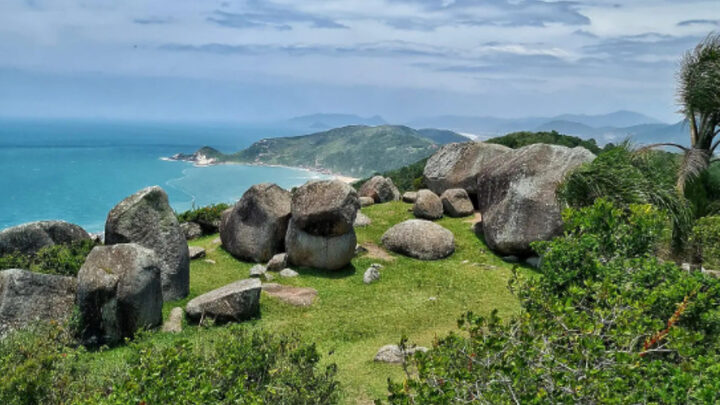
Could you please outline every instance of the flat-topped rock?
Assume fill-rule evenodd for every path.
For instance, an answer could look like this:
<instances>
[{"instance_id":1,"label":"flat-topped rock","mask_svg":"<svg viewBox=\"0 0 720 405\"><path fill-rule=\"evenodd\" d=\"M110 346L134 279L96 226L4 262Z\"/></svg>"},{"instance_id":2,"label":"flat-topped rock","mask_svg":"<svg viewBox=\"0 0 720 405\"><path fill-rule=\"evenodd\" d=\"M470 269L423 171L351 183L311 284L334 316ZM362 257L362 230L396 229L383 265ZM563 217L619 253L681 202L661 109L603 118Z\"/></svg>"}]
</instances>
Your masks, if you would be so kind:
<instances>
[{"instance_id":1,"label":"flat-topped rock","mask_svg":"<svg viewBox=\"0 0 720 405\"><path fill-rule=\"evenodd\" d=\"M420 346L408 347L403 351L398 345L387 345L380 348L374 358L374 362L379 362L393 364L402 364L407 358L412 356L417 352L427 352L428 349Z\"/></svg>"},{"instance_id":2,"label":"flat-topped rock","mask_svg":"<svg viewBox=\"0 0 720 405\"><path fill-rule=\"evenodd\" d=\"M305 307L309 306L313 304L318 294L317 290L305 287L295 287L272 283L267 283L262 285L262 290L271 297L279 299L281 301L294 306Z\"/></svg>"},{"instance_id":3,"label":"flat-topped rock","mask_svg":"<svg viewBox=\"0 0 720 405\"><path fill-rule=\"evenodd\" d=\"M265 183L252 186L247 190L233 208L223 213L220 228L220 234L223 246L226 250L239 259L262 263L266 262L276 254L284 251L284 239L290 217L291 197L290 193L274 184Z\"/></svg>"},{"instance_id":4,"label":"flat-topped rock","mask_svg":"<svg viewBox=\"0 0 720 405\"><path fill-rule=\"evenodd\" d=\"M106 245L129 243L136 243L154 251L161 260L161 274L163 294L163 300L168 301L184 298L189 293L189 253L187 241L181 229L174 212L169 203L167 194L160 187L154 186L141 190L125 199L118 204L109 212L105 226L105 241Z\"/></svg>"},{"instance_id":5,"label":"flat-topped rock","mask_svg":"<svg viewBox=\"0 0 720 405\"><path fill-rule=\"evenodd\" d=\"M328 181L311 181L295 190L292 197L292 219L297 229L311 235L318 236L340 236L353 231L353 226L360 204L357 192L349 185L336 180Z\"/></svg>"},{"instance_id":6,"label":"flat-topped rock","mask_svg":"<svg viewBox=\"0 0 720 405\"><path fill-rule=\"evenodd\" d=\"M406 203L413 203L416 201L417 197L417 192L405 192L402 197L402 201Z\"/></svg>"},{"instance_id":7,"label":"flat-topped rock","mask_svg":"<svg viewBox=\"0 0 720 405\"><path fill-rule=\"evenodd\" d=\"M0 270L0 337L8 331L25 327L37 321L49 321L54 320L60 322L67 320L72 312L77 288L77 282L75 278L56 275L41 274L19 269Z\"/></svg>"},{"instance_id":8,"label":"flat-topped rock","mask_svg":"<svg viewBox=\"0 0 720 405\"><path fill-rule=\"evenodd\" d=\"M407 256L423 260L435 260L444 258L453 253L455 249L454 236L450 231L435 223L425 220L408 220L390 228L382 237L382 244L389 250Z\"/></svg>"},{"instance_id":9,"label":"flat-topped rock","mask_svg":"<svg viewBox=\"0 0 720 405\"><path fill-rule=\"evenodd\" d=\"M78 241L90 239L90 235L82 228L76 225L62 221L36 221L4 229L0 233L0 256L15 252L26 254L32 254L44 247L59 244L70 244Z\"/></svg>"},{"instance_id":10,"label":"flat-topped rock","mask_svg":"<svg viewBox=\"0 0 720 405\"><path fill-rule=\"evenodd\" d=\"M206 253L206 251L204 248L196 246L189 246L189 256L191 260L199 259L205 257Z\"/></svg>"},{"instance_id":11,"label":"flat-topped rock","mask_svg":"<svg viewBox=\"0 0 720 405\"><path fill-rule=\"evenodd\" d=\"M189 319L197 323L202 319L211 319L217 322L223 323L232 321L237 322L253 318L259 314L259 304L261 288L261 280L253 278L237 281L199 296L193 299L187 304L185 309Z\"/></svg>"}]
</instances>

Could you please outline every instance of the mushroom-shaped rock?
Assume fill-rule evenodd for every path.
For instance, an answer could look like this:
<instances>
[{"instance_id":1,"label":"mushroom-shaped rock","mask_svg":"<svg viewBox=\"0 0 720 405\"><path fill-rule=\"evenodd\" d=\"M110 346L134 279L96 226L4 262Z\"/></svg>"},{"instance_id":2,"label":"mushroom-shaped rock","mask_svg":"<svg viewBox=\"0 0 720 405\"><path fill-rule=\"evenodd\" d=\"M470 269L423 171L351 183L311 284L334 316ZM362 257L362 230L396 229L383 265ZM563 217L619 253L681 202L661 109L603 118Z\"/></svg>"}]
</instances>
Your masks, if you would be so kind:
<instances>
[{"instance_id":1,"label":"mushroom-shaped rock","mask_svg":"<svg viewBox=\"0 0 720 405\"><path fill-rule=\"evenodd\" d=\"M357 242L356 236L354 230L338 236L317 236L299 229L295 225L295 220L291 219L285 243L287 248L289 262L297 266L302 266L328 270L337 270L346 267L351 261L355 254L355 249Z\"/></svg>"},{"instance_id":2,"label":"mushroom-shaped rock","mask_svg":"<svg viewBox=\"0 0 720 405\"><path fill-rule=\"evenodd\" d=\"M474 213L474 207L467 192L463 189L449 189L444 192L441 197L445 214L451 217L463 217L471 215Z\"/></svg>"},{"instance_id":3,"label":"mushroom-shaped rock","mask_svg":"<svg viewBox=\"0 0 720 405\"><path fill-rule=\"evenodd\" d=\"M454 236L450 231L435 223L424 220L408 220L390 228L382 237L382 243L388 250L411 257L423 260L435 260L445 258L454 252L455 248Z\"/></svg>"},{"instance_id":4,"label":"mushroom-shaped rock","mask_svg":"<svg viewBox=\"0 0 720 405\"><path fill-rule=\"evenodd\" d=\"M163 299L169 301L184 298L189 293L189 252L186 239L180 227L173 210L169 204L167 195L160 187L155 186L144 189L124 199L109 212L105 226L105 244L110 245L125 243L135 243L155 251L161 261L161 272Z\"/></svg>"},{"instance_id":5,"label":"mushroom-shaped rock","mask_svg":"<svg viewBox=\"0 0 720 405\"><path fill-rule=\"evenodd\" d=\"M530 245L533 241L548 240L562 233L563 226L560 206L556 198L556 188L570 171L594 159L595 155L582 147L568 148L563 146L543 144L534 144L516 150L497 159L488 166L487 170L478 175L477 184L479 208L483 215L482 229L486 242L491 249L501 254L523 256L532 253Z\"/></svg>"},{"instance_id":6,"label":"mushroom-shaped rock","mask_svg":"<svg viewBox=\"0 0 720 405\"><path fill-rule=\"evenodd\" d=\"M261 282L258 278L240 280L204 294L193 299L187 304L185 309L189 319L197 323L202 319L211 319L217 322L223 323L232 321L237 322L253 318L259 314L259 303L261 288Z\"/></svg>"},{"instance_id":7,"label":"mushroom-shaped rock","mask_svg":"<svg viewBox=\"0 0 720 405\"><path fill-rule=\"evenodd\" d=\"M232 209L223 213L220 229L220 235L224 248L234 256L241 259L256 262L266 262L274 255L284 250L284 238L290 216L291 193L274 184L265 183L256 185L248 189Z\"/></svg>"},{"instance_id":8,"label":"mushroom-shaped rock","mask_svg":"<svg viewBox=\"0 0 720 405\"><path fill-rule=\"evenodd\" d=\"M443 204L440 198L436 194L429 190L421 190L417 193L417 197L413 207L413 214L418 218L432 220L442 218L443 214Z\"/></svg>"},{"instance_id":9,"label":"mushroom-shaped rock","mask_svg":"<svg viewBox=\"0 0 720 405\"><path fill-rule=\"evenodd\" d=\"M32 254L44 247L59 244L69 244L78 241L90 239L90 235L82 228L76 225L61 221L38 221L24 224L8 228L0 231L0 256L15 252L26 254Z\"/></svg>"},{"instance_id":10,"label":"mushroom-shaped rock","mask_svg":"<svg viewBox=\"0 0 720 405\"><path fill-rule=\"evenodd\" d=\"M72 312L77 286L76 278L55 275L41 274L19 269L0 270L0 336L11 330L24 327L36 321L66 320Z\"/></svg>"},{"instance_id":11,"label":"mushroom-shaped rock","mask_svg":"<svg viewBox=\"0 0 720 405\"><path fill-rule=\"evenodd\" d=\"M379 176L374 176L362 185L358 193L362 197L369 197L373 199L375 203L383 203L391 201L395 201L400 199L400 193L399 191L390 178Z\"/></svg>"},{"instance_id":12,"label":"mushroom-shaped rock","mask_svg":"<svg viewBox=\"0 0 720 405\"><path fill-rule=\"evenodd\" d=\"M429 158L424 170L425 182L430 190L439 195L448 189L461 188L466 190L471 197L476 196L476 176L490 167L489 163L498 156L509 152L513 149L501 145L479 142L466 142L464 143L452 143L444 146Z\"/></svg>"},{"instance_id":13,"label":"mushroom-shaped rock","mask_svg":"<svg viewBox=\"0 0 720 405\"><path fill-rule=\"evenodd\" d=\"M76 301L79 308L83 326L82 338L85 343L93 345L108 343L116 343L127 337L132 337L136 331L142 328L158 326L162 321L162 309L163 299L161 281L161 271L162 261L154 251L134 243L105 246L97 246L90 253L78 274L78 289Z\"/></svg>"},{"instance_id":14,"label":"mushroom-shaped rock","mask_svg":"<svg viewBox=\"0 0 720 405\"><path fill-rule=\"evenodd\" d=\"M353 224L360 204L357 192L350 186L340 181L334 180L327 181L312 181L296 189L292 196L292 219L297 229L316 236L341 236L353 231Z\"/></svg>"}]
</instances>

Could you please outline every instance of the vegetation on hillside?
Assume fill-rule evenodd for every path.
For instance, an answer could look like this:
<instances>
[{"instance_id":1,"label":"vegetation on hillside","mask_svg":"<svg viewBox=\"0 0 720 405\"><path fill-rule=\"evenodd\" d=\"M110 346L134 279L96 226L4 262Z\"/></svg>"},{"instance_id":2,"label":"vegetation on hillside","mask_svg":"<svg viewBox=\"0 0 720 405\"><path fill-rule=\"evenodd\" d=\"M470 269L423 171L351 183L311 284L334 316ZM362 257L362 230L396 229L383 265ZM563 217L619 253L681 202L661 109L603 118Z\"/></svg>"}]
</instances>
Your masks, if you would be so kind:
<instances>
[{"instance_id":1,"label":"vegetation on hillside","mask_svg":"<svg viewBox=\"0 0 720 405\"><path fill-rule=\"evenodd\" d=\"M390 383L389 402L394 404L509 403L537 404L554 403L711 403L717 399L720 377L720 343L717 338L720 322L720 282L699 272L687 273L654 257L654 248L660 237L664 221L661 214L646 204L619 208L607 200L599 199L590 207L566 211L566 234L550 242L538 243L535 248L543 255L540 276L527 279L519 276L512 278L511 287L522 304L523 312L503 322L496 313L487 316L468 313L459 322L462 333L453 333L439 340L430 352L417 354L407 369L407 381Z\"/></svg>"},{"instance_id":2,"label":"vegetation on hillside","mask_svg":"<svg viewBox=\"0 0 720 405\"><path fill-rule=\"evenodd\" d=\"M425 187L423 172L428 159L428 157L410 165L383 173L377 173L375 174L390 178L399 190L402 192L418 190ZM355 183L352 185L358 189L371 178L366 178Z\"/></svg>"},{"instance_id":3,"label":"vegetation on hillside","mask_svg":"<svg viewBox=\"0 0 720 405\"><path fill-rule=\"evenodd\" d=\"M0 257L0 270L9 269L24 269L39 273L69 276L76 276L80 268L96 243L91 240L83 240L67 245L53 245L42 248L34 254L25 254L17 252L8 254Z\"/></svg>"},{"instance_id":4,"label":"vegetation on hillside","mask_svg":"<svg viewBox=\"0 0 720 405\"><path fill-rule=\"evenodd\" d=\"M585 148L596 154L600 153L601 149L593 138L588 140L572 136L560 134L554 130L550 132L532 132L526 131L511 133L503 136L492 138L486 141L488 143L500 144L515 149L532 144L541 143L566 146L570 148L580 146Z\"/></svg>"},{"instance_id":5,"label":"vegetation on hillside","mask_svg":"<svg viewBox=\"0 0 720 405\"><path fill-rule=\"evenodd\" d=\"M201 224L210 224L220 220L223 212L231 206L225 203L217 203L219 204L214 204L203 207L194 207L190 210L176 214L179 222L195 222Z\"/></svg>"}]
</instances>

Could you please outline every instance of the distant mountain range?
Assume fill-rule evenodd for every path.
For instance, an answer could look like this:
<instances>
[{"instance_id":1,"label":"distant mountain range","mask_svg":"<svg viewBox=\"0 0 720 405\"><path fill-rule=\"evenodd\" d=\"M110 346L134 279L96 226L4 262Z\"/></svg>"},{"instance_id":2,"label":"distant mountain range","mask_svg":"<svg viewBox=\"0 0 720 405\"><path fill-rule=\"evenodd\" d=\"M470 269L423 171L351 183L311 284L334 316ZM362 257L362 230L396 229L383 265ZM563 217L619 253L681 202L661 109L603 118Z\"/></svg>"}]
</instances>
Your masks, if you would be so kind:
<instances>
[{"instance_id":1,"label":"distant mountain range","mask_svg":"<svg viewBox=\"0 0 720 405\"><path fill-rule=\"evenodd\" d=\"M601 144L612 142L620 142L627 138L639 144L661 142L674 142L686 144L688 139L687 130L683 123L668 124L643 114L631 111L622 110L610 113L595 115L573 114L565 114L549 117L502 118L486 116L471 116L445 115L420 118L403 124L416 128L446 128L452 134L462 133L464 135L482 140L520 131L556 131L560 133L585 138L594 138ZM373 126L386 124L386 120L379 116L365 117L349 114L314 114L295 118L286 121L287 125L296 129L314 131L350 125L364 125Z\"/></svg>"},{"instance_id":2,"label":"distant mountain range","mask_svg":"<svg viewBox=\"0 0 720 405\"><path fill-rule=\"evenodd\" d=\"M451 131L430 129L417 130L404 126L383 125L379 126L352 125L303 136L272 138L260 140L246 149L233 154L224 154L210 147L204 147L192 154L178 154L169 159L188 161L200 165L208 165L224 163L239 163L298 167L362 178L378 172L383 172L407 166L431 155L443 144L453 142L465 142L469 139Z\"/></svg>"}]
</instances>

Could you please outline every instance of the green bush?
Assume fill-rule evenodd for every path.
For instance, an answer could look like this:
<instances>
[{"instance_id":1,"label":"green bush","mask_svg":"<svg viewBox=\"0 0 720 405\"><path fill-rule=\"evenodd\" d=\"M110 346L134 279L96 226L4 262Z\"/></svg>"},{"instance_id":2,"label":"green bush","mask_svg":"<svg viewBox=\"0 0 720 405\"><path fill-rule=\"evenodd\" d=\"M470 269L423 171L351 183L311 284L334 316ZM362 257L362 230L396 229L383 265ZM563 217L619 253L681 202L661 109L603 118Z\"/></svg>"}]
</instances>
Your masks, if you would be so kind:
<instances>
[{"instance_id":1,"label":"green bush","mask_svg":"<svg viewBox=\"0 0 720 405\"><path fill-rule=\"evenodd\" d=\"M195 222L202 225L211 224L220 220L223 212L231 206L225 203L224 203L215 204L198 208L194 207L190 210L177 214L178 222Z\"/></svg>"},{"instance_id":2,"label":"green bush","mask_svg":"<svg viewBox=\"0 0 720 405\"><path fill-rule=\"evenodd\" d=\"M540 143L566 146L570 148L580 146L587 149L595 154L599 154L601 150L594 139L585 140L574 136L564 135L555 131L547 132L535 132L524 131L507 134L503 136L492 138L485 142L499 144L515 149L525 146Z\"/></svg>"},{"instance_id":3,"label":"green bush","mask_svg":"<svg viewBox=\"0 0 720 405\"><path fill-rule=\"evenodd\" d=\"M405 167L379 174L385 177L389 177L400 191L400 192L413 191L427 187L425 185L423 173L428 157L411 165ZM352 185L357 189L359 189L369 178L358 181Z\"/></svg>"},{"instance_id":4,"label":"green bush","mask_svg":"<svg viewBox=\"0 0 720 405\"><path fill-rule=\"evenodd\" d=\"M34 254L30 255L23 254L16 252L0 257L0 270L4 269L17 268L24 269L39 273L69 276L76 276L83 263L95 244L93 240L82 240L66 245L56 245L44 247Z\"/></svg>"},{"instance_id":5,"label":"green bush","mask_svg":"<svg viewBox=\"0 0 720 405\"><path fill-rule=\"evenodd\" d=\"M720 270L720 216L711 216L698 219L693 229L692 240L692 245L695 250L698 261L707 267L714 269Z\"/></svg>"},{"instance_id":6,"label":"green bush","mask_svg":"<svg viewBox=\"0 0 720 405\"><path fill-rule=\"evenodd\" d=\"M437 341L429 352L416 354L407 367L407 380L402 383L389 382L389 401L394 404L507 403L539 404L556 403L713 403L720 388L720 343L717 338L720 327L720 282L699 272L687 273L671 264L652 257L658 223L663 222L655 211L644 206L634 206L627 210L599 200L592 208L568 213L567 234L550 242L536 245L542 256L540 275L524 278L516 274L509 285L522 304L523 312L503 323L494 313L484 317L468 313L458 322L462 333L454 333Z\"/></svg>"},{"instance_id":7,"label":"green bush","mask_svg":"<svg viewBox=\"0 0 720 405\"><path fill-rule=\"evenodd\" d=\"M168 341L152 339L151 331L134 339L122 354L124 363L99 376L95 368L103 364L94 359L104 353L90 352L75 346L65 329L57 325L47 325L32 330L12 333L0 343L0 403L12 405L19 404L299 404L330 404L338 402L338 385L335 379L336 370L334 365L323 368L318 367L319 356L313 344L306 344L293 337L276 336L260 332L250 332L242 325L233 325L195 341L179 338Z\"/></svg>"}]
</instances>

